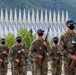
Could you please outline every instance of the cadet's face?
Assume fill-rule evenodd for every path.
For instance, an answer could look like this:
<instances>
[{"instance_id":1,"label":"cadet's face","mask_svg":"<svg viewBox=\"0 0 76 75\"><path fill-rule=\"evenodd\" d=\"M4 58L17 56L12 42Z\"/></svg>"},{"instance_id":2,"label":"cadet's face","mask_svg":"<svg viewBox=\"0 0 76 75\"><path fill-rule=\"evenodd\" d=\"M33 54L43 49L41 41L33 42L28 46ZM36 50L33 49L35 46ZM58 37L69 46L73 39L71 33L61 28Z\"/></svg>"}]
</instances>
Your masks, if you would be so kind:
<instances>
[{"instance_id":1,"label":"cadet's face","mask_svg":"<svg viewBox=\"0 0 76 75\"><path fill-rule=\"evenodd\" d=\"M73 30L75 28L74 25L75 24L67 24L67 27L71 30Z\"/></svg>"},{"instance_id":2,"label":"cadet's face","mask_svg":"<svg viewBox=\"0 0 76 75\"><path fill-rule=\"evenodd\" d=\"M43 36L43 33L38 33L38 36Z\"/></svg>"}]
</instances>

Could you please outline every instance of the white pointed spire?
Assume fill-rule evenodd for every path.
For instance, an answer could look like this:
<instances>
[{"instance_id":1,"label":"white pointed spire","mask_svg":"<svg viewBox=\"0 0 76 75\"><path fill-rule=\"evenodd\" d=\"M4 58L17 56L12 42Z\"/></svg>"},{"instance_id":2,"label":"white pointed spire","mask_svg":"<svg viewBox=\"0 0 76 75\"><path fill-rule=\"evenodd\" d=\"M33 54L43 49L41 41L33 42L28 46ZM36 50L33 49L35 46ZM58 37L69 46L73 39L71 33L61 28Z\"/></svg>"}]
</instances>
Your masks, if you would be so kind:
<instances>
[{"instance_id":1,"label":"white pointed spire","mask_svg":"<svg viewBox=\"0 0 76 75\"><path fill-rule=\"evenodd\" d=\"M47 14L47 10L45 10L45 22L49 21L48 20Z\"/></svg>"},{"instance_id":2,"label":"white pointed spire","mask_svg":"<svg viewBox=\"0 0 76 75\"><path fill-rule=\"evenodd\" d=\"M22 21L21 9L19 9L19 21Z\"/></svg>"},{"instance_id":3,"label":"white pointed spire","mask_svg":"<svg viewBox=\"0 0 76 75\"><path fill-rule=\"evenodd\" d=\"M30 14L30 10L28 8L28 17L27 21L30 22L30 17L31 19Z\"/></svg>"},{"instance_id":4,"label":"white pointed spire","mask_svg":"<svg viewBox=\"0 0 76 75\"><path fill-rule=\"evenodd\" d=\"M14 21L17 21L17 12L15 8L14 19Z\"/></svg>"},{"instance_id":5,"label":"white pointed spire","mask_svg":"<svg viewBox=\"0 0 76 75\"><path fill-rule=\"evenodd\" d=\"M57 22L60 23L60 11L58 9L58 13Z\"/></svg>"},{"instance_id":6,"label":"white pointed spire","mask_svg":"<svg viewBox=\"0 0 76 75\"><path fill-rule=\"evenodd\" d=\"M49 23L52 23L52 18L51 9L49 12Z\"/></svg>"},{"instance_id":7,"label":"white pointed spire","mask_svg":"<svg viewBox=\"0 0 76 75\"><path fill-rule=\"evenodd\" d=\"M64 11L62 9L62 22L64 22Z\"/></svg>"},{"instance_id":8,"label":"white pointed spire","mask_svg":"<svg viewBox=\"0 0 76 75\"><path fill-rule=\"evenodd\" d=\"M1 21L4 21L3 9L1 7Z\"/></svg>"},{"instance_id":9,"label":"white pointed spire","mask_svg":"<svg viewBox=\"0 0 76 75\"><path fill-rule=\"evenodd\" d=\"M7 23L8 19L8 12L6 8L5 16L5 20Z\"/></svg>"},{"instance_id":10,"label":"white pointed spire","mask_svg":"<svg viewBox=\"0 0 76 75\"><path fill-rule=\"evenodd\" d=\"M69 18L68 15L68 11L66 11L66 22Z\"/></svg>"},{"instance_id":11,"label":"white pointed spire","mask_svg":"<svg viewBox=\"0 0 76 75\"><path fill-rule=\"evenodd\" d=\"M26 15L25 10L24 8L23 17L23 22L26 22Z\"/></svg>"},{"instance_id":12,"label":"white pointed spire","mask_svg":"<svg viewBox=\"0 0 76 75\"><path fill-rule=\"evenodd\" d=\"M13 21L13 18L12 9L10 9L10 21Z\"/></svg>"},{"instance_id":13,"label":"white pointed spire","mask_svg":"<svg viewBox=\"0 0 76 75\"><path fill-rule=\"evenodd\" d=\"M56 13L54 9L53 20L53 22L56 23Z\"/></svg>"},{"instance_id":14,"label":"white pointed spire","mask_svg":"<svg viewBox=\"0 0 76 75\"><path fill-rule=\"evenodd\" d=\"M43 10L41 10L41 12L40 21L43 22Z\"/></svg>"},{"instance_id":15,"label":"white pointed spire","mask_svg":"<svg viewBox=\"0 0 76 75\"><path fill-rule=\"evenodd\" d=\"M32 22L35 22L35 16L34 9L32 9Z\"/></svg>"},{"instance_id":16,"label":"white pointed spire","mask_svg":"<svg viewBox=\"0 0 76 75\"><path fill-rule=\"evenodd\" d=\"M39 13L37 8L37 11L36 22L39 22Z\"/></svg>"}]
</instances>

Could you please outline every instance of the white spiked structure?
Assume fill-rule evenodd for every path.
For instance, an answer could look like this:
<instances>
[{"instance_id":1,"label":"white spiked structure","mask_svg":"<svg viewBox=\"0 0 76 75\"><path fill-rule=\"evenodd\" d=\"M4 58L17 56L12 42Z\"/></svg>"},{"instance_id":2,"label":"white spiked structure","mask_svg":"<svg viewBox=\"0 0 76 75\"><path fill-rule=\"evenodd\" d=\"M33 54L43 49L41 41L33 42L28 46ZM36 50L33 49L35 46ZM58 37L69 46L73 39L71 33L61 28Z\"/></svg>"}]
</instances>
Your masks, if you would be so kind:
<instances>
[{"instance_id":1,"label":"white spiked structure","mask_svg":"<svg viewBox=\"0 0 76 75\"><path fill-rule=\"evenodd\" d=\"M26 13L24 8L23 15L23 22L26 22Z\"/></svg>"},{"instance_id":2,"label":"white spiked structure","mask_svg":"<svg viewBox=\"0 0 76 75\"><path fill-rule=\"evenodd\" d=\"M16 9L14 10L10 9L9 12L10 10L10 15L7 9L6 9L4 13L2 7L0 13L1 13L0 16L0 37L5 37L5 35L6 35L10 32L14 34L16 37L17 33L17 29L18 30L23 27L24 28L26 28L28 30L32 29L33 30L33 34L36 33L37 29L42 28L40 29L44 29L45 33L47 32L47 27L48 29L50 25L49 39L53 37L54 36L60 36L65 30L66 32L66 28L65 23L69 18L68 13L68 11L62 11L64 10L60 11L58 9L58 13L57 14L55 10L54 9L53 14L51 10L49 11L45 10L44 12L42 9L40 13L38 9L36 10L32 9L32 13L31 10L28 9L28 10L27 14L25 8L22 13L21 9L20 8L18 13Z\"/></svg>"}]
</instances>

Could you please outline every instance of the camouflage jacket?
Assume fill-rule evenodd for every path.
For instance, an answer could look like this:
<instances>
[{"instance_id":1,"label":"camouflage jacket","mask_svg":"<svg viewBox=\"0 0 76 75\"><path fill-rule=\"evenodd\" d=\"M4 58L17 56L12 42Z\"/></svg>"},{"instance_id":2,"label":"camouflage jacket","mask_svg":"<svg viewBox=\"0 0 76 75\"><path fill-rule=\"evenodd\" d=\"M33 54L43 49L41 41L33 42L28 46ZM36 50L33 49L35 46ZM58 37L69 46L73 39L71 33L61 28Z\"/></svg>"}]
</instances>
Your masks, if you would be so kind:
<instances>
[{"instance_id":1,"label":"camouflage jacket","mask_svg":"<svg viewBox=\"0 0 76 75\"><path fill-rule=\"evenodd\" d=\"M38 58L39 60L38 55L42 55L43 57L43 61L44 59L47 60L48 58L48 57L50 50L50 46L48 42L47 43L46 49L44 45L43 47L43 41L45 40L41 40L37 39L33 41L30 47L30 48L29 52L30 50L29 55L32 57L30 58L37 60ZM42 47L42 51L41 49Z\"/></svg>"},{"instance_id":2,"label":"camouflage jacket","mask_svg":"<svg viewBox=\"0 0 76 75\"><path fill-rule=\"evenodd\" d=\"M63 54L66 60L71 60L69 59L67 58L70 57L73 53L76 47L75 48L76 45L73 45L72 42L74 40L76 40L76 33L75 32L69 33L68 31L62 35L60 39L60 43L59 43L61 47L63 50Z\"/></svg>"},{"instance_id":3,"label":"camouflage jacket","mask_svg":"<svg viewBox=\"0 0 76 75\"><path fill-rule=\"evenodd\" d=\"M28 62L26 60L28 56L28 54L25 48L22 44L16 44L12 46L10 50L10 60L14 62L15 62L16 59L19 59L20 60L20 64L26 64ZM21 52L22 47L25 51L23 52ZM19 55L19 53L20 53L20 54Z\"/></svg>"},{"instance_id":4,"label":"camouflage jacket","mask_svg":"<svg viewBox=\"0 0 76 75\"><path fill-rule=\"evenodd\" d=\"M8 47L4 45L0 45L0 59L2 59L6 61L8 61L9 51ZM4 54L4 52L5 51L8 53Z\"/></svg>"}]
</instances>

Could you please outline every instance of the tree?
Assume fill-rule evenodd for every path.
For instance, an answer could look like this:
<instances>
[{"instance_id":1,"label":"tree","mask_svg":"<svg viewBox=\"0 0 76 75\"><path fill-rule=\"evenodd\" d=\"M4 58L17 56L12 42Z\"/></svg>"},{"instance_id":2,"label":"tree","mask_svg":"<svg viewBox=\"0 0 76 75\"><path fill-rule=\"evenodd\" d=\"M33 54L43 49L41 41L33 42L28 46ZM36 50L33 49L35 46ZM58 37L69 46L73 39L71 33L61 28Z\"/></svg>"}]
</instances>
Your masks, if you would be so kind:
<instances>
[{"instance_id":1,"label":"tree","mask_svg":"<svg viewBox=\"0 0 76 75\"><path fill-rule=\"evenodd\" d=\"M32 41L36 38L35 35L33 36L32 37L30 31L25 30L27 29L20 28L22 29L18 30L18 35L22 37L22 42L26 44L27 49L29 49L30 46Z\"/></svg>"},{"instance_id":2,"label":"tree","mask_svg":"<svg viewBox=\"0 0 76 75\"><path fill-rule=\"evenodd\" d=\"M16 43L16 39L14 35L10 33L7 33L9 34L5 36L6 41L6 45L10 48L12 45Z\"/></svg>"}]
</instances>

